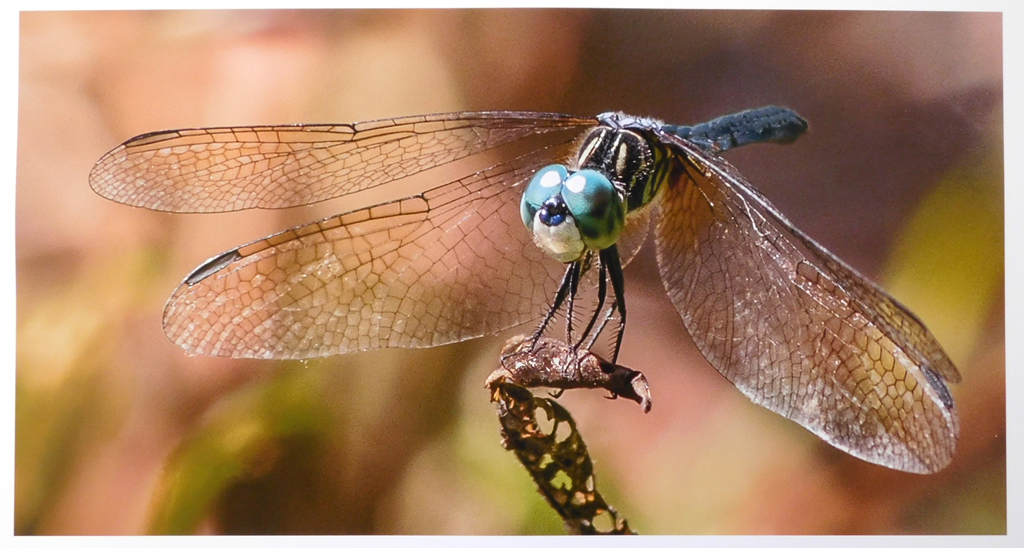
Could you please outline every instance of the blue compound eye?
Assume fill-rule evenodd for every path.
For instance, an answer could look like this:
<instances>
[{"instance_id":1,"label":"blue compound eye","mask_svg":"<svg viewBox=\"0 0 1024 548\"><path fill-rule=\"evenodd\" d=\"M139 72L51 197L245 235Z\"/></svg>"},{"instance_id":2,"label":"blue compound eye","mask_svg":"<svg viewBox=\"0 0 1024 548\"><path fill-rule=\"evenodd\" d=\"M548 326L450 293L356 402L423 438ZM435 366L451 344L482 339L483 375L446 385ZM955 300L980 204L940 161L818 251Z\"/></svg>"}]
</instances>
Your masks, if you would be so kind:
<instances>
[{"instance_id":1,"label":"blue compound eye","mask_svg":"<svg viewBox=\"0 0 1024 548\"><path fill-rule=\"evenodd\" d=\"M567 177L562 185L562 196L579 229L585 244L592 249L604 249L614 244L620 236L624 226L625 216L625 207L619 194L611 182L602 173L592 170L582 170Z\"/></svg>"},{"instance_id":2,"label":"blue compound eye","mask_svg":"<svg viewBox=\"0 0 1024 548\"><path fill-rule=\"evenodd\" d=\"M526 227L532 230L532 225L537 212L545 202L562 192L562 184L568 175L567 169L561 165L549 165L537 171L524 192L521 202L521 216Z\"/></svg>"}]
</instances>

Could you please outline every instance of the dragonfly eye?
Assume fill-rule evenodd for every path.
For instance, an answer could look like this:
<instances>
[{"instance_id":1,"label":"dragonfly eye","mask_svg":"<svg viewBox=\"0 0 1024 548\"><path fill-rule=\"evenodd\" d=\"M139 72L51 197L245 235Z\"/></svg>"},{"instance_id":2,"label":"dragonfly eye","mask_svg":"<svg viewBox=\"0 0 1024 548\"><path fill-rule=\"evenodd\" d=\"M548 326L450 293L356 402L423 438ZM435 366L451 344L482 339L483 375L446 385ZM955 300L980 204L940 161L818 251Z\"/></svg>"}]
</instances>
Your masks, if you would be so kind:
<instances>
[{"instance_id":1,"label":"dragonfly eye","mask_svg":"<svg viewBox=\"0 0 1024 548\"><path fill-rule=\"evenodd\" d=\"M521 214L524 224L528 229L533 230L533 223L537 213L547 201L561 194L563 181L568 177L568 169L562 165L551 165L538 170L530 182L522 196L521 205Z\"/></svg>"},{"instance_id":2,"label":"dragonfly eye","mask_svg":"<svg viewBox=\"0 0 1024 548\"><path fill-rule=\"evenodd\" d=\"M614 244L620 236L624 226L626 209L620 195L609 179L599 172L592 170L581 170L568 177L563 184L562 196L580 231L582 237L588 248L595 249L604 249Z\"/></svg>"}]
</instances>

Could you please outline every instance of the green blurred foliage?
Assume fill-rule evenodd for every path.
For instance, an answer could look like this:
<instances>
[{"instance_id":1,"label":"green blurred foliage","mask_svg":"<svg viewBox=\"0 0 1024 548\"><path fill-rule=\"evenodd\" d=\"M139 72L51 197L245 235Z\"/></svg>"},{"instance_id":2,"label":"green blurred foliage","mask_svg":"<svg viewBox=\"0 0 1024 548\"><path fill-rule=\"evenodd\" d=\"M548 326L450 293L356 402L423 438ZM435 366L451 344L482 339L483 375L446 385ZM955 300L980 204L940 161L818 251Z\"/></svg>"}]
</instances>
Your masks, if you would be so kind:
<instances>
[{"instance_id":1,"label":"green blurred foliage","mask_svg":"<svg viewBox=\"0 0 1024 548\"><path fill-rule=\"evenodd\" d=\"M152 248L141 248L91 264L71 283L45 295L21 310L17 333L16 415L15 430L15 530L17 534L31 534L64 487L66 480L86 451L112 437L125 419L124 402L117 395L110 378L110 361L116 353L117 335L124 318L152 301L155 277L163 268L163 255Z\"/></svg>"},{"instance_id":2,"label":"green blurred foliage","mask_svg":"<svg viewBox=\"0 0 1024 548\"><path fill-rule=\"evenodd\" d=\"M890 256L885 277L887 287L922 318L936 336L962 373L967 374L971 364L969 359L996 302L1003 297L1004 265L1003 172L1001 142L982 147L964 163L946 173L922 202L901 232Z\"/></svg>"},{"instance_id":3,"label":"green blurred foliage","mask_svg":"<svg viewBox=\"0 0 1024 548\"><path fill-rule=\"evenodd\" d=\"M322 389L322 363L309 367L282 367L272 379L250 385L223 399L208 414L206 421L183 441L168 460L158 489L154 494L150 534L186 534L195 532L203 519L208 517L225 490L241 479L257 475L273 466L277 445L302 436L315 437L331 430L332 424Z\"/></svg>"}]
</instances>

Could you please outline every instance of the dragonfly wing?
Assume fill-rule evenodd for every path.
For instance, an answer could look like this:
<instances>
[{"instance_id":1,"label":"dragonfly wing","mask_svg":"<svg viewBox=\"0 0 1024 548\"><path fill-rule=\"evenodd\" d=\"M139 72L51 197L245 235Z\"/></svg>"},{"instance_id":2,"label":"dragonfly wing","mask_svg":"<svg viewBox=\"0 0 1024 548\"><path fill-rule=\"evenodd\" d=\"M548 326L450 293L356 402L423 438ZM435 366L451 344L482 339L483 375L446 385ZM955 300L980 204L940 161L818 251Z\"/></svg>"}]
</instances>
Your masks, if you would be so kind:
<instances>
[{"instance_id":1,"label":"dragonfly wing","mask_svg":"<svg viewBox=\"0 0 1024 548\"><path fill-rule=\"evenodd\" d=\"M98 194L114 201L155 210L177 212L221 212L255 208L272 209L309 204L361 191L525 138L566 131L566 141L574 138L582 127L596 125L594 118L526 112L480 112L416 116L340 125L296 125L173 130L151 133L133 138L103 156L90 172L90 185Z\"/></svg>"},{"instance_id":2,"label":"dragonfly wing","mask_svg":"<svg viewBox=\"0 0 1024 548\"><path fill-rule=\"evenodd\" d=\"M564 273L564 265L545 256L523 225L519 208L522 186L541 164L567 160L573 150L565 143L537 151L412 197L338 215L248 244L208 261L183 282L168 301L164 315L164 330L173 341L192 353L234 357L279 358L306 358L386 347L427 347L459 341L495 332L542 316Z\"/></svg>"},{"instance_id":3,"label":"dragonfly wing","mask_svg":"<svg viewBox=\"0 0 1024 548\"><path fill-rule=\"evenodd\" d=\"M648 207L642 209L627 216L625 225L622 234L616 244L618 248L621 263L623 267L627 266L640 250L645 242L650 231L650 224L651 212L653 208Z\"/></svg>"},{"instance_id":4,"label":"dragonfly wing","mask_svg":"<svg viewBox=\"0 0 1024 548\"><path fill-rule=\"evenodd\" d=\"M667 291L698 348L709 362L754 402L795 421L835 446L868 461L911 472L928 473L941 469L953 458L959 425L952 398L942 379L957 381L959 374L928 330L905 308L793 226L727 162L709 156L681 138L663 134L659 137L679 151L685 173L663 191L656 228L659 269Z\"/></svg>"}]
</instances>

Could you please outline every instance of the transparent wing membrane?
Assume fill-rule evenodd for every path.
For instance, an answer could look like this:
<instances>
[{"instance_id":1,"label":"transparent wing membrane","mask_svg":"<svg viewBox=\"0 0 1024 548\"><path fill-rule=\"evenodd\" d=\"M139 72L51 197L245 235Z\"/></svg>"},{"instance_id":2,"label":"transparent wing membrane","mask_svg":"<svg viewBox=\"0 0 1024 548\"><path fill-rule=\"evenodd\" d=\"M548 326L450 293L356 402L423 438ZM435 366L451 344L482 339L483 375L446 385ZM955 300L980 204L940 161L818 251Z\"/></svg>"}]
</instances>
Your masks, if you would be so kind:
<instances>
[{"instance_id":1,"label":"transparent wing membrane","mask_svg":"<svg viewBox=\"0 0 1024 548\"><path fill-rule=\"evenodd\" d=\"M294 125L174 130L147 134L131 139L102 157L90 172L90 185L99 195L121 203L155 210L177 212L222 212L256 208L273 209L309 204L364 190L524 138L560 131L577 130L565 138L572 140L581 128L597 124L593 118L579 118L565 115L522 112L483 112L417 116L341 125Z\"/></svg>"},{"instance_id":2,"label":"transparent wing membrane","mask_svg":"<svg viewBox=\"0 0 1024 548\"><path fill-rule=\"evenodd\" d=\"M954 381L960 376L926 328L882 290L856 273L795 228L723 160L707 157L696 146L668 134L662 137L684 155L685 176L664 190L656 227L658 263L665 287L697 346L708 361L753 401L801 424L830 443L868 461L908 471L926 473L942 469L954 455L959 422L946 387L931 369Z\"/></svg>"},{"instance_id":3,"label":"transparent wing membrane","mask_svg":"<svg viewBox=\"0 0 1024 548\"><path fill-rule=\"evenodd\" d=\"M547 309L564 271L564 265L546 258L523 227L519 211L520 187L540 165L567 159L572 148L565 144L532 153L409 198L335 216L245 245L212 261L213 271L191 276L174 292L164 311L165 331L173 341L193 353L232 357L305 358L387 347L425 347L469 339L540 318Z\"/></svg>"}]
</instances>

